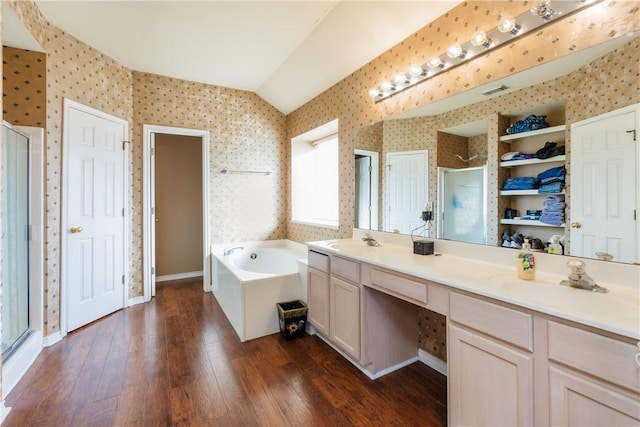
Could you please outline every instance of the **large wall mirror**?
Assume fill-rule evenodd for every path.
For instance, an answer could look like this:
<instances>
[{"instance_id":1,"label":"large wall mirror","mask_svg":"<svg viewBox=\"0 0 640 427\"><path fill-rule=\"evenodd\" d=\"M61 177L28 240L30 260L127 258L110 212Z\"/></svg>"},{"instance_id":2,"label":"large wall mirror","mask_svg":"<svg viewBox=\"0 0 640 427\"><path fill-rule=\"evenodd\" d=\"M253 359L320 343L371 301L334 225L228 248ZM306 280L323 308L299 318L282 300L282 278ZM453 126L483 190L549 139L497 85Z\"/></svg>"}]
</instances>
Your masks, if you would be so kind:
<instances>
[{"instance_id":1,"label":"large wall mirror","mask_svg":"<svg viewBox=\"0 0 640 427\"><path fill-rule=\"evenodd\" d=\"M577 148L587 145L590 137L604 128L601 122L589 124L589 119L626 107L632 110L625 123L611 125L621 131L616 138L632 139L639 129L637 104L640 100L637 72L640 61L640 35L635 32L494 82L362 128L355 135L356 161L356 227L515 248L511 242L517 234L538 239L545 247L555 239L561 239L565 255L595 258L613 254L613 262L640 263L640 228L635 218L640 198L640 151L636 145L628 155L623 175L625 187L615 192L626 196L625 215L630 218L616 230L622 243L616 243L602 226L609 218L591 226L575 219L579 210L585 211L603 203L607 194L621 185L621 181L611 181L608 187L595 188L595 183L577 163L576 156L585 154ZM536 176L551 169L564 167L564 184L560 190L547 194L502 191L509 177ZM532 114L545 116L550 128L538 134L506 136L509 125ZM541 225L535 220L550 194L566 205L565 216L558 223ZM545 163L532 166L515 161L505 165L511 153L533 153L549 146ZM432 211L431 221L425 222L423 211ZM451 232L452 225L471 234ZM379 168L369 168L377 157ZM375 170L377 174L367 176L367 170ZM451 186L460 190L452 195ZM606 241L604 249L597 241Z\"/></svg>"}]
</instances>

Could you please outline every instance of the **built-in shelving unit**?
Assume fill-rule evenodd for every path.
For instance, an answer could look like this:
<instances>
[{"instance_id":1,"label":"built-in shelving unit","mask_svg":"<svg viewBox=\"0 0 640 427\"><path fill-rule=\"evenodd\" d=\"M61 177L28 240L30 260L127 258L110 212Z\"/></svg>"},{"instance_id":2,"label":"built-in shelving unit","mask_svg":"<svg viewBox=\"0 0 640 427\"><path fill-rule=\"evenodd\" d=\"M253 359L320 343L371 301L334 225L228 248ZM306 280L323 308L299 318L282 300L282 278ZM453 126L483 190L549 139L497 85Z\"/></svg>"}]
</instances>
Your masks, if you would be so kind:
<instances>
[{"instance_id":1,"label":"built-in shelving unit","mask_svg":"<svg viewBox=\"0 0 640 427\"><path fill-rule=\"evenodd\" d=\"M509 142L520 139L543 135L547 134L564 133L566 129L566 125L561 125L525 132L500 136L499 140L503 142Z\"/></svg>"},{"instance_id":2,"label":"built-in shelving unit","mask_svg":"<svg viewBox=\"0 0 640 427\"><path fill-rule=\"evenodd\" d=\"M502 224L514 225L527 226L545 227L564 228L565 226L564 222L560 225L553 225L544 223L538 220L506 219L501 219L500 222Z\"/></svg>"},{"instance_id":3,"label":"built-in shelving unit","mask_svg":"<svg viewBox=\"0 0 640 427\"><path fill-rule=\"evenodd\" d=\"M559 147L565 144L566 124L560 124L541 129L499 136L499 141L510 145L507 151L511 151L523 153L535 153L549 142L555 142ZM549 168L564 165L567 159L566 155L558 155L553 157L542 159L536 157L529 159L501 161L498 166L511 177L535 177L540 173ZM541 210L545 197L553 195L564 195L565 191L554 193L539 193L537 188L526 190L500 190L499 195L505 197L509 197L508 207L517 210L517 217L523 217L528 210ZM505 226L507 232L511 233L517 231L523 234L540 238L545 241L553 234L562 234L566 224L554 225L544 223L539 220L513 219L506 219L500 218L499 223ZM565 122L564 105L559 103L544 105L506 115L512 121L526 118L529 114L546 115L548 122L554 124Z\"/></svg>"},{"instance_id":4,"label":"built-in shelving unit","mask_svg":"<svg viewBox=\"0 0 640 427\"><path fill-rule=\"evenodd\" d=\"M547 163L557 163L562 162L563 164L567 156L563 155L560 155L545 159L540 159L536 158L520 160L508 161L504 161L500 163L500 167L512 167L519 166L540 164Z\"/></svg>"},{"instance_id":5,"label":"built-in shelving unit","mask_svg":"<svg viewBox=\"0 0 640 427\"><path fill-rule=\"evenodd\" d=\"M564 190L558 193L539 193L537 189L533 189L531 190L501 190L500 193L501 196L545 196L561 194L565 194Z\"/></svg>"}]
</instances>

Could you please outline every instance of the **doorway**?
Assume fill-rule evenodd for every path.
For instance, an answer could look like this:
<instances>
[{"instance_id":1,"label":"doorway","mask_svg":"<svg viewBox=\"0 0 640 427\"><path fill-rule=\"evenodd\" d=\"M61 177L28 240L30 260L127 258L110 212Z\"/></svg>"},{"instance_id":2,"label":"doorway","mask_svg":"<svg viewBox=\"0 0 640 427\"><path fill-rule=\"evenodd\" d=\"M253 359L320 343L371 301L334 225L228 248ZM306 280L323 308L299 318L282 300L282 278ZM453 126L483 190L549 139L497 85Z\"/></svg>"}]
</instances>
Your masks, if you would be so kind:
<instances>
[{"instance_id":1,"label":"doorway","mask_svg":"<svg viewBox=\"0 0 640 427\"><path fill-rule=\"evenodd\" d=\"M379 214L378 209L379 189L379 153L372 151L355 149L355 197L356 201L355 222L355 228L374 230L379 230Z\"/></svg>"},{"instance_id":2,"label":"doorway","mask_svg":"<svg viewBox=\"0 0 640 427\"><path fill-rule=\"evenodd\" d=\"M202 166L201 137L194 136L174 135L158 133L155 137L154 157L155 161L154 173L155 185L155 248L156 259L155 264L156 282L168 281L203 276L203 249L201 244L202 234Z\"/></svg>"},{"instance_id":3,"label":"doorway","mask_svg":"<svg viewBox=\"0 0 640 427\"><path fill-rule=\"evenodd\" d=\"M143 278L144 300L149 301L155 294L156 282L198 276L203 276L203 290L207 291L211 290L210 277L210 255L208 226L209 162L209 132L205 130L191 129L152 125L143 125ZM185 164L192 164L199 150L199 185L195 183L192 171L184 173ZM177 240L188 246L191 255L183 257L175 245ZM189 231L182 234L180 222L187 223L199 222L200 227L189 227ZM173 187L179 181L183 181L181 185L189 185L188 189L179 185L169 191L164 192L169 186ZM182 200L183 192L189 192L189 201ZM190 184L185 184L183 178L188 174ZM183 160L173 162L173 155L178 156ZM156 170L159 166L162 170L159 177ZM194 242L198 242L199 248L194 249ZM180 200L170 194L179 194ZM194 261L194 257L200 256L200 261ZM193 210L199 210L199 216ZM177 258L184 258L176 263ZM177 171L178 166L183 172Z\"/></svg>"}]
</instances>

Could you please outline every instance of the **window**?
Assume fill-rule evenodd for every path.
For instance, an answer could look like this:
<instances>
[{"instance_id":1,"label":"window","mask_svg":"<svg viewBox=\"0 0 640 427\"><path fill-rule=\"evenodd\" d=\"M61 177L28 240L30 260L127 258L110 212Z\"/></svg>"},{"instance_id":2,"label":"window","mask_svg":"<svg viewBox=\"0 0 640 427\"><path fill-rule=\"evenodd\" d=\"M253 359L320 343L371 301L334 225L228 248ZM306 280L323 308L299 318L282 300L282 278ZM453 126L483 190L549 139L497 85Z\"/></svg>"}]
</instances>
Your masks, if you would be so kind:
<instances>
[{"instance_id":1,"label":"window","mask_svg":"<svg viewBox=\"0 0 640 427\"><path fill-rule=\"evenodd\" d=\"M293 222L327 226L338 228L339 224L339 160L338 127L338 121L335 120L318 128L292 139L292 147L291 151L292 159L292 218Z\"/></svg>"}]
</instances>

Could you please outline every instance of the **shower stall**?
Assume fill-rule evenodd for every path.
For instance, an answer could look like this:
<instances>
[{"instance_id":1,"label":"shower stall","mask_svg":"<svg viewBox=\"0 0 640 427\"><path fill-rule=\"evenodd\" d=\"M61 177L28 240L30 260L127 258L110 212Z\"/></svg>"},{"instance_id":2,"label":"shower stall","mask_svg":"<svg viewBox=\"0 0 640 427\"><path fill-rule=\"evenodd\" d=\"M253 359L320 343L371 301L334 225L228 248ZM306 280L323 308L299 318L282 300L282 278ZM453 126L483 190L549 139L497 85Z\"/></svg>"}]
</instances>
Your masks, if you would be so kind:
<instances>
[{"instance_id":1,"label":"shower stall","mask_svg":"<svg viewBox=\"0 0 640 427\"><path fill-rule=\"evenodd\" d=\"M29 222L29 137L3 122L2 137L2 300L2 359L6 360L31 333L30 321L29 258L29 241L30 235Z\"/></svg>"}]
</instances>

